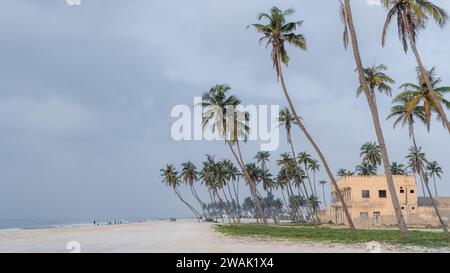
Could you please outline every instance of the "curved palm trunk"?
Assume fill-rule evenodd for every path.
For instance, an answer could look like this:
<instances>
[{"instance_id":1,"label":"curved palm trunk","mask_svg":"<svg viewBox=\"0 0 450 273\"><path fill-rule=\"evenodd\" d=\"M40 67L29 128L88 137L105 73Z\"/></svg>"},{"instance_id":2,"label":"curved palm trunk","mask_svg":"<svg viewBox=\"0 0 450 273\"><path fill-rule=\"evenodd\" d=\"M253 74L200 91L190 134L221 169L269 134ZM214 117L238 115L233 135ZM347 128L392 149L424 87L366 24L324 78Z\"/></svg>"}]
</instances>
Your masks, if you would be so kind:
<instances>
[{"instance_id":1,"label":"curved palm trunk","mask_svg":"<svg viewBox=\"0 0 450 273\"><path fill-rule=\"evenodd\" d=\"M206 211L211 218L213 218L211 212L210 212L208 207L207 206L200 198L194 186L192 186L193 192L198 201L199 201Z\"/></svg>"},{"instance_id":2,"label":"curved palm trunk","mask_svg":"<svg viewBox=\"0 0 450 273\"><path fill-rule=\"evenodd\" d=\"M423 184L424 184L429 196L431 199L432 203L441 225L445 233L449 233L446 225L441 216L440 212L438 208L438 204L433 196L429 187L428 178L423 169L421 164L417 164L419 175ZM412 137L413 141L414 148L416 153L416 158L418 153L418 148L415 139L414 135L414 131L412 131L413 133Z\"/></svg>"},{"instance_id":3,"label":"curved palm trunk","mask_svg":"<svg viewBox=\"0 0 450 273\"><path fill-rule=\"evenodd\" d=\"M435 192L435 197L438 197L438 193L437 188L435 176L433 176L433 181Z\"/></svg>"},{"instance_id":4,"label":"curved palm trunk","mask_svg":"<svg viewBox=\"0 0 450 273\"><path fill-rule=\"evenodd\" d=\"M381 151L388 187L392 201L395 213L401 234L404 239L409 239L409 234L401 209L392 175L387 151L382 131L377 109L375 105L368 86L363 70L362 62L359 50L356 33L353 22L352 14L349 0L345 0L345 8L346 18L351 38L353 53L359 76L360 82L366 96L369 106L371 112L376 134Z\"/></svg>"},{"instance_id":5,"label":"curved palm trunk","mask_svg":"<svg viewBox=\"0 0 450 273\"><path fill-rule=\"evenodd\" d=\"M234 181L233 184L233 189L235 194L237 206L237 211L238 215L237 219L238 223L240 223L241 215L241 207L239 201L239 194L238 189L239 191L239 180L237 180L235 185Z\"/></svg>"},{"instance_id":6,"label":"curved palm trunk","mask_svg":"<svg viewBox=\"0 0 450 273\"><path fill-rule=\"evenodd\" d=\"M230 218L230 216L233 221L233 223L236 223L236 221L234 217L234 215L232 211L230 212L227 205L232 204L227 197L226 193L223 187L222 186L222 191L226 202L225 206L226 210L227 213L229 218Z\"/></svg>"},{"instance_id":7,"label":"curved palm trunk","mask_svg":"<svg viewBox=\"0 0 450 273\"><path fill-rule=\"evenodd\" d=\"M264 212L261 204L260 201L257 196L256 189L256 185L249 175L245 167L245 166L244 162L242 158L242 154L240 150L239 142L237 140L237 144L239 155L240 156L237 155L229 141L226 141L235 158L235 159L238 163L241 169L249 183L250 187L250 191L255 201L256 209L257 213L256 214L257 219L259 215L263 221L263 224L267 225L268 224L267 219L264 214Z\"/></svg>"},{"instance_id":8,"label":"curved palm trunk","mask_svg":"<svg viewBox=\"0 0 450 273\"><path fill-rule=\"evenodd\" d=\"M450 134L450 124L448 120L447 116L442 106L437 97L432 84L429 78L418 51L416 46L415 39L409 24L408 25L407 21L402 15L402 19L407 29L408 34L410 43L412 49L423 78L424 79L426 84L429 91L430 96L437 108L439 114L442 119L443 120L448 131Z\"/></svg>"},{"instance_id":9,"label":"curved palm trunk","mask_svg":"<svg viewBox=\"0 0 450 273\"><path fill-rule=\"evenodd\" d=\"M289 94L285 85L280 63L278 63L279 75L280 80L284 94L288 103L290 109L293 114L297 124L304 134L308 140L314 148L320 159L335 189L336 193L338 199L342 205L344 212L350 228L353 233L355 233L356 229L347 207L343 198L342 194L332 173L327 161L326 160L319 147L316 143L303 124L296 111Z\"/></svg>"},{"instance_id":10,"label":"curved palm trunk","mask_svg":"<svg viewBox=\"0 0 450 273\"><path fill-rule=\"evenodd\" d=\"M415 137L415 132L413 124L410 124L410 134L413 144L413 146L417 154L418 148ZM422 178L421 176L420 179L422 190L423 197L426 197L425 187L424 186L424 182ZM414 170L414 175L416 175L416 173ZM420 172L419 175L420 176Z\"/></svg>"},{"instance_id":11,"label":"curved palm trunk","mask_svg":"<svg viewBox=\"0 0 450 273\"><path fill-rule=\"evenodd\" d=\"M198 222L200 222L200 214L199 212L195 210L196 209L189 204L189 203L184 200L178 190L175 188L174 190L179 199L187 206L189 207L192 212L195 216Z\"/></svg>"},{"instance_id":12,"label":"curved palm trunk","mask_svg":"<svg viewBox=\"0 0 450 273\"><path fill-rule=\"evenodd\" d=\"M219 204L221 208L221 210L225 210L225 212L226 212L229 224L231 224L231 219L230 215L226 206L224 206L224 203L219 194L216 188L214 191L214 193L215 195L219 201Z\"/></svg>"},{"instance_id":13,"label":"curved palm trunk","mask_svg":"<svg viewBox=\"0 0 450 273\"><path fill-rule=\"evenodd\" d=\"M192 185L191 184L190 189L192 194L196 200L199 204L202 210L203 214L203 216L206 218L203 220L206 220L207 216L205 209L205 205L203 203L199 198L194 191L194 189Z\"/></svg>"}]
</instances>

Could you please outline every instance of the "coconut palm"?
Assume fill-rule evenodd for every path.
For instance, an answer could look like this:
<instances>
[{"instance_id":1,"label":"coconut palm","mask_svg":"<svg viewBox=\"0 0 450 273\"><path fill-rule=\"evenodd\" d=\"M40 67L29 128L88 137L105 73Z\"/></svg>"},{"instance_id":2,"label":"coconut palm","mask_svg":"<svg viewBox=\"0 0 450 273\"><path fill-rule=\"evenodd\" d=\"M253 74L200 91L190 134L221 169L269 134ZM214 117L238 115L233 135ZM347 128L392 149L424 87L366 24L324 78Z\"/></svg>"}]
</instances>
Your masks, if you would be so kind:
<instances>
[{"instance_id":1,"label":"coconut palm","mask_svg":"<svg viewBox=\"0 0 450 273\"><path fill-rule=\"evenodd\" d=\"M359 165L356 166L356 172L357 172L359 176L373 176L377 174L377 168L368 162L364 161Z\"/></svg>"},{"instance_id":2,"label":"coconut palm","mask_svg":"<svg viewBox=\"0 0 450 273\"><path fill-rule=\"evenodd\" d=\"M179 191L180 179L178 173L178 172L175 167L171 164L169 164L164 168L160 170L163 183L172 188L177 196L192 212L195 216L198 221L200 221L200 213L192 206L186 201L183 199L181 194Z\"/></svg>"},{"instance_id":3,"label":"coconut palm","mask_svg":"<svg viewBox=\"0 0 450 273\"><path fill-rule=\"evenodd\" d=\"M305 37L301 34L296 33L296 30L302 26L303 21L287 22L287 17L293 14L295 10L291 9L283 11L276 7L272 7L269 14L265 13L261 13L257 16L259 21L265 20L267 24L251 24L257 32L263 34L259 40L261 44L265 40L267 46L272 45L271 58L276 72L277 78L280 83L285 97L288 103L289 109L294 117L297 126L300 128L319 156L326 171L336 191L337 196L342 205L351 230L355 232L356 230L340 190L335 180L332 172L321 150L302 122L295 108L285 83L282 71L282 64L288 65L289 59L285 45L287 43L295 47L306 50L307 47Z\"/></svg>"},{"instance_id":4,"label":"coconut palm","mask_svg":"<svg viewBox=\"0 0 450 273\"><path fill-rule=\"evenodd\" d=\"M192 194L199 204L201 206L205 219L209 217L212 218L212 216L206 205L200 198L195 188L194 183L196 181L198 181L198 172L196 167L191 161L187 161L189 162L182 163L181 177L185 184L189 186L190 189Z\"/></svg>"},{"instance_id":5,"label":"coconut palm","mask_svg":"<svg viewBox=\"0 0 450 273\"><path fill-rule=\"evenodd\" d=\"M398 163L394 161L394 162L391 163L391 171L393 175L399 175L403 176L407 174L405 165L400 163Z\"/></svg>"},{"instance_id":6,"label":"coconut palm","mask_svg":"<svg viewBox=\"0 0 450 273\"><path fill-rule=\"evenodd\" d=\"M371 94L373 98L375 105L377 105L376 94L376 90L380 93L385 95L392 96L392 90L390 84L394 84L396 82L390 77L383 72L387 70L387 67L383 64L378 65L373 65L369 67L363 69L364 74L367 82L369 86ZM364 92L362 86L360 85L357 90L357 98Z\"/></svg>"},{"instance_id":7,"label":"coconut palm","mask_svg":"<svg viewBox=\"0 0 450 273\"><path fill-rule=\"evenodd\" d=\"M278 127L279 126L284 126L286 130L287 142L291 149L292 155L294 158L296 155L293 144L292 137L292 132L291 134L292 127L296 122L294 117L291 113L287 107L286 107L279 111Z\"/></svg>"},{"instance_id":8,"label":"coconut palm","mask_svg":"<svg viewBox=\"0 0 450 273\"><path fill-rule=\"evenodd\" d=\"M256 216L255 209L256 209L255 204L252 198L250 197L246 197L243 202L242 207L244 212L249 213L250 213L254 216Z\"/></svg>"},{"instance_id":9,"label":"coconut palm","mask_svg":"<svg viewBox=\"0 0 450 273\"><path fill-rule=\"evenodd\" d=\"M436 177L441 178L441 175L443 172L442 168L439 165L437 161L431 161L427 163L426 168L429 177L433 178L433 180L435 191L435 196L438 197L438 193L436 183Z\"/></svg>"},{"instance_id":10,"label":"coconut palm","mask_svg":"<svg viewBox=\"0 0 450 273\"><path fill-rule=\"evenodd\" d=\"M368 142L364 144L363 144L360 149L361 151L360 155L362 158L364 162L366 162L375 168L375 170L377 169L380 164L381 166L381 153L380 146L378 145L374 142Z\"/></svg>"},{"instance_id":11,"label":"coconut palm","mask_svg":"<svg viewBox=\"0 0 450 273\"><path fill-rule=\"evenodd\" d=\"M410 147L409 153L406 157L408 161L410 167L414 172L419 174L420 179L423 179L423 183L431 200L436 213L443 229L445 233L449 233L446 225L441 216L436 200L434 199L429 186L427 173L426 175L425 171L425 167L427 163L428 165L428 161L426 158L426 154L421 151L421 147Z\"/></svg>"},{"instance_id":12,"label":"coconut palm","mask_svg":"<svg viewBox=\"0 0 450 273\"><path fill-rule=\"evenodd\" d=\"M297 157L297 160L299 164L303 164L304 169L306 174L306 177L309 183L310 189L312 193L315 193L311 181L310 181L308 169L310 168L311 164L313 164L314 160L310 154L309 154L305 151L302 152L301 151Z\"/></svg>"},{"instance_id":13,"label":"coconut palm","mask_svg":"<svg viewBox=\"0 0 450 273\"><path fill-rule=\"evenodd\" d=\"M326 180L322 180L318 182L320 183L319 184L323 185L322 186L323 199L325 207L327 206L326 202L325 193L325 186L328 182Z\"/></svg>"},{"instance_id":14,"label":"coconut palm","mask_svg":"<svg viewBox=\"0 0 450 273\"><path fill-rule=\"evenodd\" d=\"M409 101L407 105L407 114L412 115L413 113L419 106L421 103L421 108L425 116L425 121L428 130L430 130L431 118L433 112L438 113L438 105L436 104L434 99L430 96L429 90L419 69L417 67L417 84L411 83L406 83L400 86L400 88L405 90L398 96L405 96L409 98ZM438 86L442 79L436 76L435 68L434 67L430 70L427 70L426 72L433 88L435 94L435 98L437 99L439 104L445 105L445 108L450 109L450 102L444 98L444 95L450 92L450 86L444 86L440 87ZM441 116L438 114L436 118L441 119Z\"/></svg>"},{"instance_id":15,"label":"coconut palm","mask_svg":"<svg viewBox=\"0 0 450 273\"><path fill-rule=\"evenodd\" d=\"M249 114L246 112L241 112L236 109L242 103L239 99L231 95L228 95L231 89L228 85L216 85L207 92L204 93L202 97L203 117L203 128L209 127L213 133L216 132L224 139L227 146L228 146L246 179L247 179L251 194L255 200L257 215L262 218L264 224L267 224L267 220L263 212L262 205L257 197L256 186L255 181L252 181L246 170L245 165L240 147L240 140L246 141L250 129L247 125L249 118ZM237 148L237 153L234 147L235 145Z\"/></svg>"},{"instance_id":16,"label":"coconut palm","mask_svg":"<svg viewBox=\"0 0 450 273\"><path fill-rule=\"evenodd\" d=\"M354 172L351 171L343 168L339 168L341 169L338 169L337 176L340 177L349 177L354 176Z\"/></svg>"},{"instance_id":17,"label":"coconut palm","mask_svg":"<svg viewBox=\"0 0 450 273\"><path fill-rule=\"evenodd\" d=\"M422 61L416 45L416 41L419 31L425 29L427 23L430 17L436 22L438 26L442 27L448 22L448 16L446 11L429 0L384 0L383 3L385 7L388 11L382 35L382 46L384 47L386 40L387 31L395 16L397 22L399 38L403 46L405 53L407 53L408 47L408 42L415 56L421 74L428 91L428 95L433 102L439 115L442 119L450 134L450 124L437 93L433 87L432 81L429 76Z\"/></svg>"},{"instance_id":18,"label":"coconut palm","mask_svg":"<svg viewBox=\"0 0 450 273\"><path fill-rule=\"evenodd\" d=\"M266 170L266 165L269 160L270 156L270 152L266 151L259 151L255 156L254 158L257 162L261 164L261 168L263 171Z\"/></svg>"},{"instance_id":19,"label":"coconut palm","mask_svg":"<svg viewBox=\"0 0 450 273\"><path fill-rule=\"evenodd\" d=\"M309 170L311 170L313 175L313 177L314 193L317 197L316 182L316 172L317 174L320 170L320 166L321 167L317 160L313 159L309 165Z\"/></svg>"},{"instance_id":20,"label":"coconut palm","mask_svg":"<svg viewBox=\"0 0 450 273\"><path fill-rule=\"evenodd\" d=\"M365 76L355 28L352 15L350 0L343 0L341 3L341 17L344 24L344 45L346 49L350 38L351 40L351 44L359 78L359 82L364 92L370 109L375 131L380 148L387 181L387 183L391 198L401 235L405 239L409 239L409 233L406 225L398 198L391 171L390 170L390 166L388 154L379 118L378 111Z\"/></svg>"}]
</instances>

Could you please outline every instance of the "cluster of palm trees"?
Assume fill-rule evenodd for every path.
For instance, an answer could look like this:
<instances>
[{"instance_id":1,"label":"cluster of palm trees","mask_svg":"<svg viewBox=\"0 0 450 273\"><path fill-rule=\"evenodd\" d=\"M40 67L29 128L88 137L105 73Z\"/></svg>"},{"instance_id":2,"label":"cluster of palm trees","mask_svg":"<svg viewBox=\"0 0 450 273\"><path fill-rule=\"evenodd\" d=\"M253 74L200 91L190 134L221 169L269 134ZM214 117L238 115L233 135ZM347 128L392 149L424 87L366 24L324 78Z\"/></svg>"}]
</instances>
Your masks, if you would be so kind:
<instances>
[{"instance_id":1,"label":"cluster of palm trees","mask_svg":"<svg viewBox=\"0 0 450 273\"><path fill-rule=\"evenodd\" d=\"M388 118L396 118L394 127L400 123L408 126L413 145L411 152L415 154L415 159L420 156L420 148L416 144L414 133L414 125L416 121L424 122L429 130L432 116L436 115L450 133L450 125L444 109L450 107L449 102L443 98L450 88L438 86L440 79L435 76L435 69L426 70L416 46L416 42L419 32L425 29L427 23L431 18L441 27L447 23L448 15L444 10L428 0L383 0L382 2L387 11L387 17L382 33L382 47L386 42L386 34L391 22L397 21L399 37L405 51L410 47L414 54L418 67L418 84L405 84L400 87L403 91L394 98L394 106ZM310 183L308 172L316 173L295 152L292 140L291 130L294 126L299 128L315 151L342 207L351 230L357 232L333 173L319 145L306 127L293 102L283 75L283 63L286 67L290 61L286 45L290 45L303 50L307 48L306 38L298 32L304 21L287 22L287 17L293 15L294 9L282 10L274 6L268 13L260 13L257 18L259 22L251 25L261 36L259 41L271 49L270 56L273 62L276 78L280 85L288 106L282 116L283 120L279 123L284 125L288 135L287 140L291 149L290 154L284 154L278 162L284 172L280 172L275 180L280 181L290 179L299 191L297 196L308 196L307 192L316 194L315 183ZM369 143L364 149L363 162L359 168L361 172L366 168L382 165L387 179L387 183L401 235L405 239L410 237L402 212L393 180L393 173L381 125L376 99L377 91L391 96L391 86L395 81L384 73L388 69L383 65L374 65L370 67L364 67L359 48L350 0L340 0L341 19L344 25L343 39L345 48L351 45L358 75L359 86L357 90L358 95L364 93L370 110L375 132L377 143ZM247 140L249 114L244 112L234 111L241 101L234 96L228 94L230 87L223 85L217 85L203 95L203 126L222 136L250 190L250 201L254 202L255 214L264 224L268 223L262 200L258 192L258 180L249 166L245 164L240 144ZM422 180L430 196L432 196L428 186L428 175L424 165L415 160L414 171ZM300 210L292 209L291 214L300 214ZM432 198L437 213L440 217L434 198ZM447 232L446 226L440 219L443 229ZM287 189L285 193L293 194L293 190ZM375 146L378 153L371 153ZM312 186L308 189L305 184ZM232 220L235 216L229 215ZM288 183L286 188L292 185ZM167 168L162 172L166 173Z\"/></svg>"},{"instance_id":2,"label":"cluster of palm trees","mask_svg":"<svg viewBox=\"0 0 450 273\"><path fill-rule=\"evenodd\" d=\"M438 192L436 182L436 178L440 178L444 171L437 161L431 161L426 158L426 154L423 152L421 147L417 148L413 146L408 149L408 153L405 157L407 164L405 165L396 161L392 162L390 167L392 175L419 175L419 179L421 182L423 195L425 198L426 193L425 189L423 175L429 180L432 177L434 186L435 197L438 197ZM381 163L381 154L380 147L374 142L367 142L361 146L361 152L362 162L358 165L356 167L354 172L348 169L340 168L337 173L337 177L351 177L356 175L361 176L374 176L378 174L378 168ZM422 171L424 172L422 177Z\"/></svg>"},{"instance_id":3,"label":"cluster of palm trees","mask_svg":"<svg viewBox=\"0 0 450 273\"><path fill-rule=\"evenodd\" d=\"M302 152L294 157L288 153L282 153L276 163L280 168L276 178L272 175L268 166L270 158L270 153L266 151L260 151L254 156L255 161L245 164L245 171L251 180L247 180L241 171L237 168L233 162L227 159L216 161L212 155L206 155L206 159L202 164L201 169L197 169L194 163L189 161L181 164L181 172L177 171L174 165L168 165L160 171L164 183L172 188L178 197L191 211L198 220L216 220L220 218L234 224L239 223L242 216L251 216L256 218L258 222L265 218L273 219L273 223L279 223L281 214L285 213L289 214L289 219L297 222L314 221L319 224L318 211L321 202L318 197L315 177L320 170L318 163L306 152ZM245 198L241 204L239 191L242 178L247 186L251 183L255 183L256 197L252 196ZM186 201L182 196L180 190L181 184L189 188L200 209ZM205 187L209 195L208 202L201 198L196 189L196 185L201 185ZM325 202L324 186L327 182L321 179L323 201ZM256 206L257 201L262 205L263 212L259 213ZM275 196L276 193L281 193L282 199ZM313 174L312 180L309 173Z\"/></svg>"}]
</instances>

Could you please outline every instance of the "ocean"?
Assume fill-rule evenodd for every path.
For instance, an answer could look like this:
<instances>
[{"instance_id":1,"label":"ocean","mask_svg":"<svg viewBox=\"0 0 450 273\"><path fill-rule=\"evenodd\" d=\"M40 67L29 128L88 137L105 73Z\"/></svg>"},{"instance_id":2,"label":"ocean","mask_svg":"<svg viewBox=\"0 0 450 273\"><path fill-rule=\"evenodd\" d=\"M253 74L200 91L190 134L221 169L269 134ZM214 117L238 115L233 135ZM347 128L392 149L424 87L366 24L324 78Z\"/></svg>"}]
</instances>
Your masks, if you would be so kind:
<instances>
[{"instance_id":1,"label":"ocean","mask_svg":"<svg viewBox=\"0 0 450 273\"><path fill-rule=\"evenodd\" d=\"M92 226L94 221L95 220L81 219L0 219L0 229L30 229L53 228L61 227L78 226ZM115 221L118 223L120 221L123 224L132 222L127 220L96 220L96 224L97 223L101 225L107 225L110 221L113 225Z\"/></svg>"}]
</instances>

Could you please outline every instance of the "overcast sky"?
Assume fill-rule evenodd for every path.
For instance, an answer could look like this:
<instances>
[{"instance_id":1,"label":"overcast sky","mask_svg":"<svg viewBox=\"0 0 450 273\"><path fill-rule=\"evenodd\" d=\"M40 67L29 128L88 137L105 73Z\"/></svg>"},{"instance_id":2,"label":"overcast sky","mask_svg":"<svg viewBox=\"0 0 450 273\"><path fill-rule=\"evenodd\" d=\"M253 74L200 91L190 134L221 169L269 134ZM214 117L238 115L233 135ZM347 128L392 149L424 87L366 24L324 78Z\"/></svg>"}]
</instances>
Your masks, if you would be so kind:
<instances>
[{"instance_id":1,"label":"overcast sky","mask_svg":"<svg viewBox=\"0 0 450 273\"><path fill-rule=\"evenodd\" d=\"M307 53L288 46L291 62L285 77L294 101L307 126L325 153L333 170L343 167L353 169L359 162L359 146L368 140L376 140L366 100L355 96L357 77L351 51L345 51L342 45L342 31L337 0L316 1L312 0L193 0L189 1L169 0L81 0L81 6L68 6L64 0L1 0L0 16L0 219L15 218L80 218L127 219L189 216L189 212L177 200L175 195L160 182L159 171L166 163L179 164L189 159L199 164L206 153L215 154L217 159L230 155L222 142L174 142L170 135L172 106L179 104L193 105L193 98L217 83L228 83L244 104L285 105L284 98L276 81L270 58L270 51L258 45L258 34L245 26L255 22L257 13L276 5L283 9L294 8L298 11L290 19L306 21L301 30L309 43ZM397 82L393 90L396 95L400 84L415 81L415 62L411 54L405 55L396 36L396 28L391 28L386 48L381 48L380 34L386 12L382 7L369 5L365 0L354 0L353 9L364 65L384 63L389 67L389 73ZM444 86L450 84L450 25L441 30L432 23L420 36L418 46L426 65L435 66ZM437 160L444 169L443 179L437 182L441 194L450 195L450 149L447 131L435 121L429 135L421 125L417 129L417 139L430 159ZM392 130L392 122L383 121L390 108L391 97L379 97L379 110L391 160L403 162L410 143L406 129ZM298 151L306 149L316 156L299 131L294 129L294 142ZM259 150L259 142L251 142L244 146L244 154L248 160ZM273 157L288 150L281 133L282 144ZM443 0L433 1L450 11L450 2ZM279 171L273 166L272 173Z\"/></svg>"}]
</instances>

